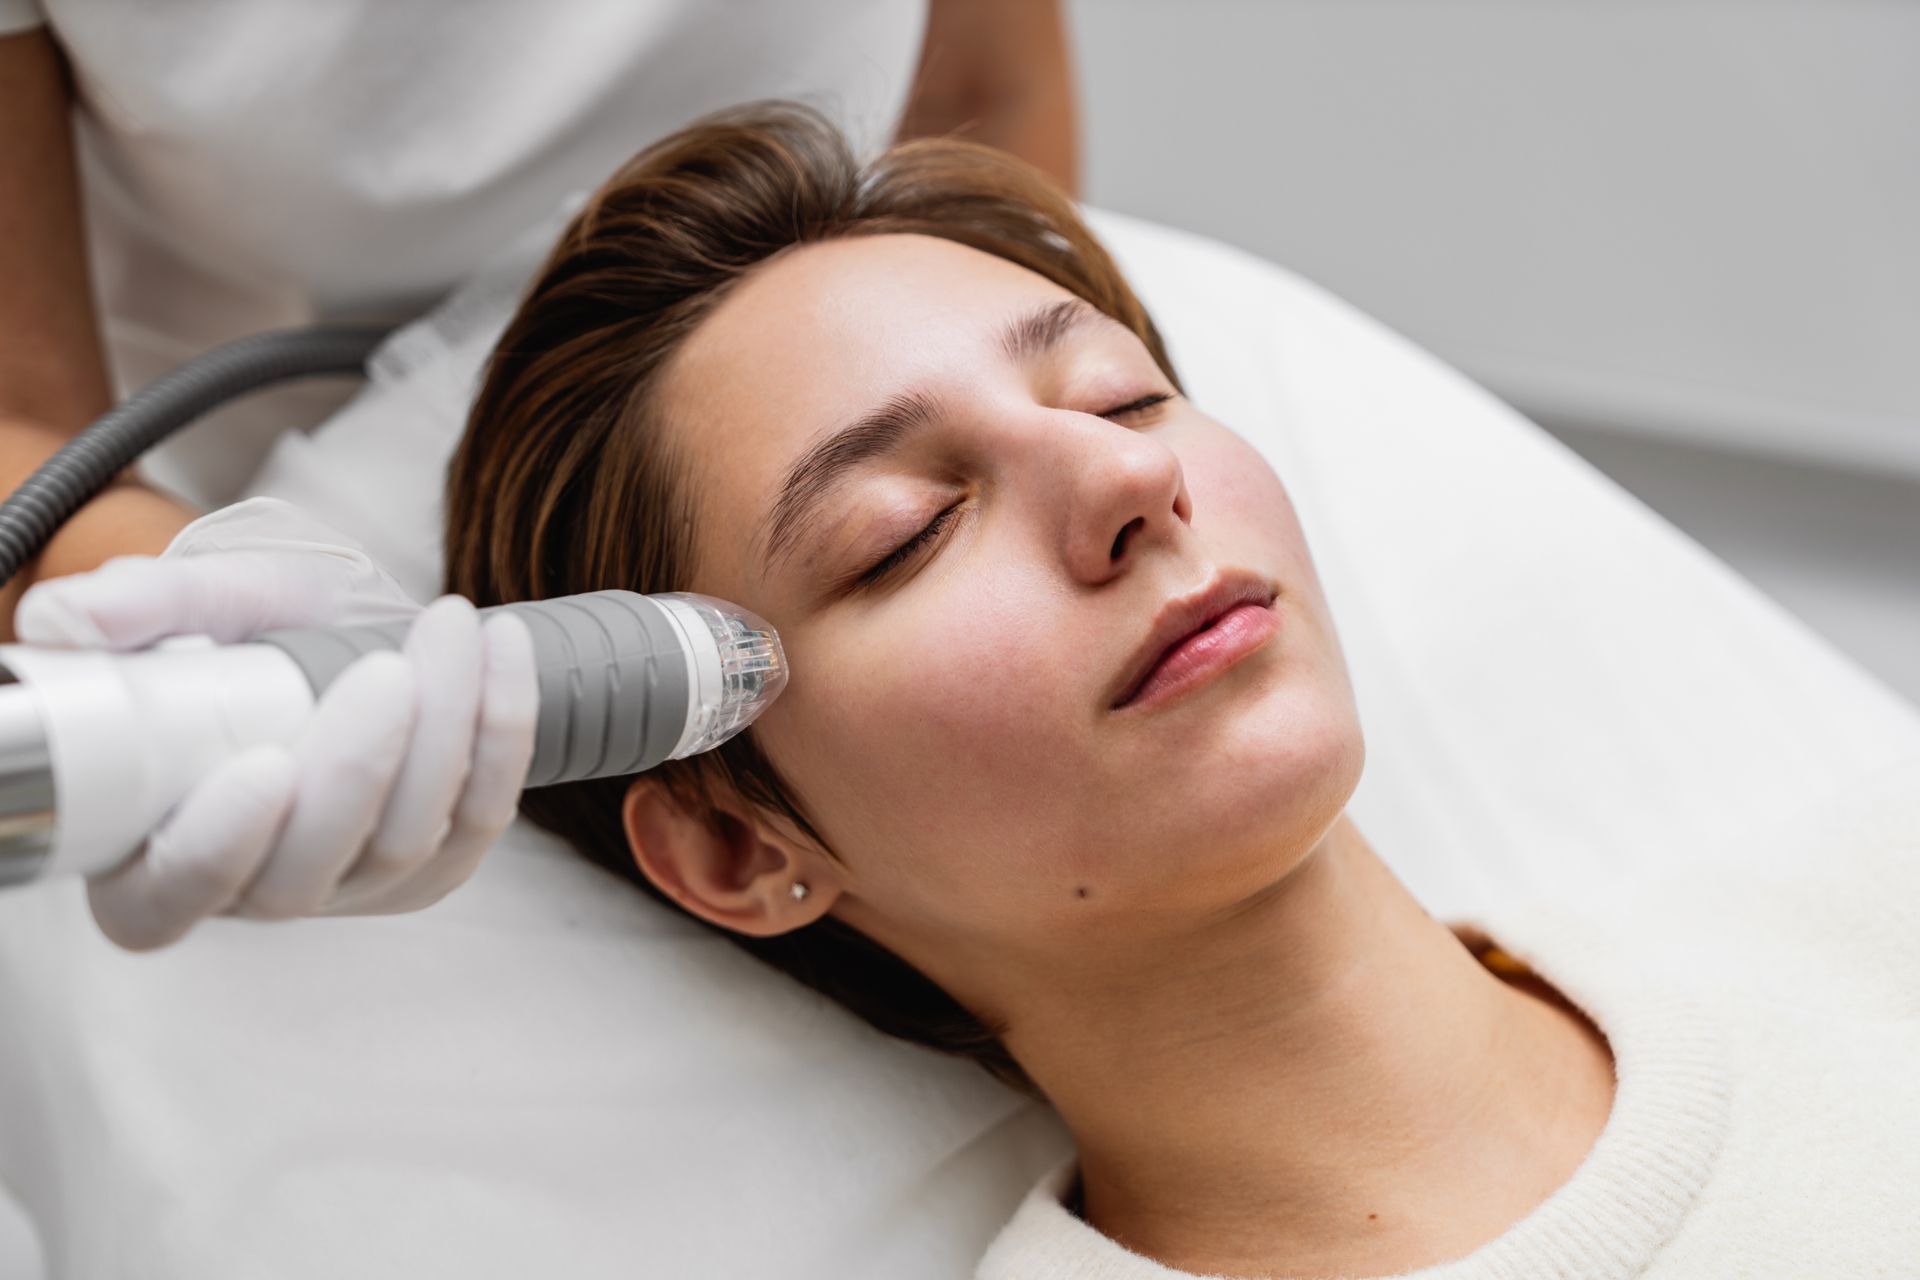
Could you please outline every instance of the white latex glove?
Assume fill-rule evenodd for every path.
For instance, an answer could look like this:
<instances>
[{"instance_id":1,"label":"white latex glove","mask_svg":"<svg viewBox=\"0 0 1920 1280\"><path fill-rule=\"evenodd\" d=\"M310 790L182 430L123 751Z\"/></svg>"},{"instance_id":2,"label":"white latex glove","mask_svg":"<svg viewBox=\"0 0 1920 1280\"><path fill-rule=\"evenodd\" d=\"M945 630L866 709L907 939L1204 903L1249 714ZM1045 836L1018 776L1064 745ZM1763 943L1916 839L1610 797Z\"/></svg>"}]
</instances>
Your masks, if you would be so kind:
<instances>
[{"instance_id":1,"label":"white latex glove","mask_svg":"<svg viewBox=\"0 0 1920 1280\"><path fill-rule=\"evenodd\" d=\"M282 500L255 497L188 524L159 557L118 557L92 572L38 583L24 594L15 616L16 635L26 644L135 650L169 635L202 634L231 643L277 627L415 619L401 652L372 653L354 663L326 690L294 743L251 747L212 772L179 802L131 860L89 879L89 903L104 934L126 949L166 946L213 913L261 919L396 913L427 907L463 883L512 818L532 754L537 691L530 634L519 619L500 613L482 624L471 602L444 596L423 610L352 539Z\"/></svg>"}]
</instances>

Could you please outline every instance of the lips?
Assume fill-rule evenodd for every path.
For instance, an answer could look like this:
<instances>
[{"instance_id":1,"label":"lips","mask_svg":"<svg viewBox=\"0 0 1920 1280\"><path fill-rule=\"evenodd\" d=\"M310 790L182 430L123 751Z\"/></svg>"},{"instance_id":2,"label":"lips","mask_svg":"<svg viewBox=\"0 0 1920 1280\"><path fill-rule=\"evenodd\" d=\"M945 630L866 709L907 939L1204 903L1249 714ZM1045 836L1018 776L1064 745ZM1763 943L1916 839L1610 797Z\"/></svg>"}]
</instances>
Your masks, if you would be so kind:
<instances>
[{"instance_id":1,"label":"lips","mask_svg":"<svg viewBox=\"0 0 1920 1280\"><path fill-rule=\"evenodd\" d=\"M1193 593L1170 601L1162 607L1145 639L1129 660L1114 688L1109 707L1116 710L1130 702L1167 653L1233 609L1243 604L1270 605L1276 593L1262 578L1243 570L1230 569L1219 572L1206 586Z\"/></svg>"}]
</instances>

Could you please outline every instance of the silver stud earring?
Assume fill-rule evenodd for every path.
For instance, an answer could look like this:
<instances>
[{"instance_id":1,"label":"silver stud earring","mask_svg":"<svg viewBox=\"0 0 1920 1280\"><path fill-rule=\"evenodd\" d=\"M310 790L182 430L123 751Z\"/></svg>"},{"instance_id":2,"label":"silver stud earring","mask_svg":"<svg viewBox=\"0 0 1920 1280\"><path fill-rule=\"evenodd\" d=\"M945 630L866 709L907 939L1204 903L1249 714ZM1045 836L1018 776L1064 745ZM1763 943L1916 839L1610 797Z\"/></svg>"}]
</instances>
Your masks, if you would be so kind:
<instances>
[{"instance_id":1,"label":"silver stud earring","mask_svg":"<svg viewBox=\"0 0 1920 1280\"><path fill-rule=\"evenodd\" d=\"M805 899L809 891L808 887L805 883L796 881L791 887L791 895L796 901Z\"/></svg>"}]
</instances>

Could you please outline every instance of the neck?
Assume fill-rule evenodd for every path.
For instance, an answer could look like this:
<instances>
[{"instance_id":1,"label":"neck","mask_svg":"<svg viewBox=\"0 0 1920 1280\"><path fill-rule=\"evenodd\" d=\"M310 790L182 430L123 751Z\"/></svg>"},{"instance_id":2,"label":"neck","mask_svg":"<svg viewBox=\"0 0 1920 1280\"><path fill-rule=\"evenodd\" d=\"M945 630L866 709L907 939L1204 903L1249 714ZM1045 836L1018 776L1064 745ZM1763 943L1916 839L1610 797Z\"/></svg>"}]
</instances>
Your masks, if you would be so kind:
<instances>
[{"instance_id":1,"label":"neck","mask_svg":"<svg viewBox=\"0 0 1920 1280\"><path fill-rule=\"evenodd\" d=\"M1276 1266L1376 1274L1460 1257L1511 1226L1566 1180L1591 1147L1612 1107L1612 1056L1596 1030L1548 989L1511 987L1482 966L1451 931L1424 912L1345 816L1287 877L1205 930L1037 984L1011 1018L1010 1048L1057 1108L1077 1141L1086 1219L1122 1244L1184 1270L1269 1275Z\"/></svg>"}]
</instances>

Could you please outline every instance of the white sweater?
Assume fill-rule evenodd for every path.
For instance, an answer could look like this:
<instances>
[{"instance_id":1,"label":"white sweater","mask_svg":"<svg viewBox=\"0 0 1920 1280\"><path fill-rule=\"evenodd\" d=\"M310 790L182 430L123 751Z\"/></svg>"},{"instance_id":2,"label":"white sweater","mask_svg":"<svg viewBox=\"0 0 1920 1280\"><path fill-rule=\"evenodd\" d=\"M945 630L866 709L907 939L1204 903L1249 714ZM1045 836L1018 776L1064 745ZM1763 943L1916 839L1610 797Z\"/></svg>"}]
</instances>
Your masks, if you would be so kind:
<instances>
[{"instance_id":1,"label":"white sweater","mask_svg":"<svg viewBox=\"0 0 1920 1280\"><path fill-rule=\"evenodd\" d=\"M1596 1144L1564 1185L1504 1233L1464 1257L1403 1274L1423 1280L1608 1280L1626 1277L1920 1277L1920 768L1919 763L1865 782L1756 846L1680 875L1647 879L1602 901L1568 905L1508 902L1448 923L1467 938L1479 931L1556 987L1593 1019L1615 1050L1615 1105ZM1189 1276L1122 1247L1070 1213L1062 1203L1077 1169L1069 1159L1035 1185L979 1264L977 1280L1171 1280Z\"/></svg>"}]
</instances>

